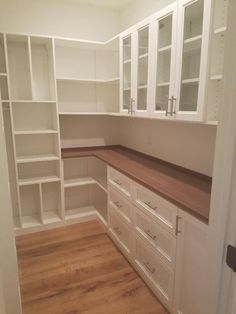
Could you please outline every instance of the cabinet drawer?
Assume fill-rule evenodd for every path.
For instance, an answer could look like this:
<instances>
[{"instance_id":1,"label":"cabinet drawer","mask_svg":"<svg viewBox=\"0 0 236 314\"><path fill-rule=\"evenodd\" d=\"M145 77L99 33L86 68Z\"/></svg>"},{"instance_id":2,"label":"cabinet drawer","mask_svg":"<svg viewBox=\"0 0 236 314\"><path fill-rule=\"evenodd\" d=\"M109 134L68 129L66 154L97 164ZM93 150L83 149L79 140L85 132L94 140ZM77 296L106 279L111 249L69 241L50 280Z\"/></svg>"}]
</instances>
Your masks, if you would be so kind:
<instances>
[{"instance_id":1,"label":"cabinet drawer","mask_svg":"<svg viewBox=\"0 0 236 314\"><path fill-rule=\"evenodd\" d=\"M174 234L175 230L177 211L177 207L173 204L161 197L157 194L138 184L134 182L134 199L135 203L139 208L143 209L148 213L165 228L165 229Z\"/></svg>"},{"instance_id":2,"label":"cabinet drawer","mask_svg":"<svg viewBox=\"0 0 236 314\"><path fill-rule=\"evenodd\" d=\"M108 194L109 206L125 219L126 221L130 223L131 222L132 204L118 192L111 187L109 187L108 190Z\"/></svg>"},{"instance_id":3,"label":"cabinet drawer","mask_svg":"<svg viewBox=\"0 0 236 314\"><path fill-rule=\"evenodd\" d=\"M131 198L131 191L132 181L127 177L113 168L109 167L108 170L108 180L109 184L118 190L124 195L127 197Z\"/></svg>"},{"instance_id":4,"label":"cabinet drawer","mask_svg":"<svg viewBox=\"0 0 236 314\"><path fill-rule=\"evenodd\" d=\"M177 238L168 232L156 222L152 220L140 210L136 208L134 216L135 216L135 229L138 234L152 245L164 262L168 263L171 268L174 268L175 264L176 239Z\"/></svg>"},{"instance_id":5,"label":"cabinet drawer","mask_svg":"<svg viewBox=\"0 0 236 314\"><path fill-rule=\"evenodd\" d=\"M170 306L172 302L172 298L174 281L174 273L153 251L142 239L136 236L135 241L135 262L138 267L144 275L144 279L148 279L147 283L151 282L151 283L154 288L154 292L156 292L160 298L166 305Z\"/></svg>"},{"instance_id":6,"label":"cabinet drawer","mask_svg":"<svg viewBox=\"0 0 236 314\"><path fill-rule=\"evenodd\" d=\"M118 244L125 252L126 253L130 254L131 248L131 242L132 232L128 226L123 222L121 220L118 216L109 210L109 217L110 231Z\"/></svg>"}]
</instances>

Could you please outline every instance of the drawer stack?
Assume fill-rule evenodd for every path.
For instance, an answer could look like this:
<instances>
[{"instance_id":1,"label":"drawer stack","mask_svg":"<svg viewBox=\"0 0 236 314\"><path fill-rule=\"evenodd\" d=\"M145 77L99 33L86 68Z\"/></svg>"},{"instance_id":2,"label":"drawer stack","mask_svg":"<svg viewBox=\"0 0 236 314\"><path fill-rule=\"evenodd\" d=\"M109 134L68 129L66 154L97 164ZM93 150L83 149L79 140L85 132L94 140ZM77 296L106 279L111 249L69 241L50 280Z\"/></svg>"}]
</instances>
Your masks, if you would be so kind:
<instances>
[{"instance_id":1,"label":"drawer stack","mask_svg":"<svg viewBox=\"0 0 236 314\"><path fill-rule=\"evenodd\" d=\"M176 223L178 208L163 198L137 183L111 167L108 167L108 206L109 232L112 238L117 245L157 296L164 303L167 308L171 309L173 300L175 266L176 244Z\"/></svg>"}]
</instances>

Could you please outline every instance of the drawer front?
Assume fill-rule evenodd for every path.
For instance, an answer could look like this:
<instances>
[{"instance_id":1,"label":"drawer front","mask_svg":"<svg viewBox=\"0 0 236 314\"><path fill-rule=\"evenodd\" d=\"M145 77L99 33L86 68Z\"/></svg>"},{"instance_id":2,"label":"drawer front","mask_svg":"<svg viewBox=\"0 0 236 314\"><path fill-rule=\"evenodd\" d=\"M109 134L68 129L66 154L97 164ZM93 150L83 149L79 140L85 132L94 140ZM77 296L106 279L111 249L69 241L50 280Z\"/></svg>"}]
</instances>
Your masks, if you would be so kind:
<instances>
[{"instance_id":1,"label":"drawer front","mask_svg":"<svg viewBox=\"0 0 236 314\"><path fill-rule=\"evenodd\" d=\"M174 284L174 272L157 256L149 246L147 246L145 242L136 235L135 244L135 262L138 267L145 276L152 284L155 288L155 290L162 301L170 307L172 303L172 299Z\"/></svg>"},{"instance_id":2,"label":"drawer front","mask_svg":"<svg viewBox=\"0 0 236 314\"><path fill-rule=\"evenodd\" d=\"M131 192L132 180L127 177L113 168L109 167L108 170L108 180L109 184L119 191L124 195L129 198L131 198Z\"/></svg>"},{"instance_id":3,"label":"drawer front","mask_svg":"<svg viewBox=\"0 0 236 314\"><path fill-rule=\"evenodd\" d=\"M141 211L139 209L135 209L135 229L138 234L144 239L150 243L159 255L163 260L164 262L168 263L171 268L174 269L175 265L176 240L176 237L168 232L162 227L157 223L151 219Z\"/></svg>"},{"instance_id":4,"label":"drawer front","mask_svg":"<svg viewBox=\"0 0 236 314\"><path fill-rule=\"evenodd\" d=\"M177 207L173 204L156 194L144 187L134 182L134 199L136 206L144 210L151 215L151 217L160 223L165 229L174 234L175 230L177 211Z\"/></svg>"},{"instance_id":5,"label":"drawer front","mask_svg":"<svg viewBox=\"0 0 236 314\"><path fill-rule=\"evenodd\" d=\"M130 254L131 248L131 241L132 233L129 227L123 222L121 220L118 216L109 210L109 217L110 231L115 239L121 247L125 252L126 253Z\"/></svg>"},{"instance_id":6,"label":"drawer front","mask_svg":"<svg viewBox=\"0 0 236 314\"><path fill-rule=\"evenodd\" d=\"M118 192L111 187L109 187L108 190L108 196L109 204L110 208L114 210L120 215L129 223L131 222L132 204Z\"/></svg>"}]
</instances>

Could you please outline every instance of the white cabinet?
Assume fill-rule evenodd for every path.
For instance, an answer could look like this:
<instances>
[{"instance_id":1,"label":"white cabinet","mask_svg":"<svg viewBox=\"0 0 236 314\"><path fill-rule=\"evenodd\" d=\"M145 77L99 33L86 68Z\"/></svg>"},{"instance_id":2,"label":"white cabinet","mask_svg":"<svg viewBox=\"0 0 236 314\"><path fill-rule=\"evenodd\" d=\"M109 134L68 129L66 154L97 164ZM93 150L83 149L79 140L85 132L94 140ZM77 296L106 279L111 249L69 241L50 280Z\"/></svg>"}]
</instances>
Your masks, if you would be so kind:
<instances>
[{"instance_id":1,"label":"white cabinet","mask_svg":"<svg viewBox=\"0 0 236 314\"><path fill-rule=\"evenodd\" d=\"M208 226L180 209L179 216L182 218L179 222L177 242L176 271L175 286L175 290L174 313L183 314L206 314L207 312L206 308L207 294L205 281L207 277L206 270L206 265L213 261L206 260L206 241L207 243Z\"/></svg>"},{"instance_id":2,"label":"white cabinet","mask_svg":"<svg viewBox=\"0 0 236 314\"><path fill-rule=\"evenodd\" d=\"M155 294L171 313L180 314L206 314L207 295L207 291L205 291L206 265L205 244L207 242L208 226L204 223L190 215L162 197L130 179L109 166L108 171L109 175L108 184L108 226L111 237ZM124 185L126 181L130 183L126 186L125 191L129 190L129 196L121 189L113 184L111 178L118 181Z\"/></svg>"},{"instance_id":3,"label":"white cabinet","mask_svg":"<svg viewBox=\"0 0 236 314\"><path fill-rule=\"evenodd\" d=\"M122 34L120 38L120 72L121 76L120 93L120 112L126 115L128 114L138 116L149 116L150 85L151 74L150 69L151 69L150 60L150 30L149 21L145 21L135 26L138 28L132 28Z\"/></svg>"},{"instance_id":4,"label":"white cabinet","mask_svg":"<svg viewBox=\"0 0 236 314\"><path fill-rule=\"evenodd\" d=\"M208 68L208 52L210 29L211 5L211 1L201 0L180 0L158 12L154 15L121 34L120 48L121 54L121 113L136 116L146 116L164 119L175 119L184 120L201 121L205 118L206 94L206 88Z\"/></svg>"}]
</instances>

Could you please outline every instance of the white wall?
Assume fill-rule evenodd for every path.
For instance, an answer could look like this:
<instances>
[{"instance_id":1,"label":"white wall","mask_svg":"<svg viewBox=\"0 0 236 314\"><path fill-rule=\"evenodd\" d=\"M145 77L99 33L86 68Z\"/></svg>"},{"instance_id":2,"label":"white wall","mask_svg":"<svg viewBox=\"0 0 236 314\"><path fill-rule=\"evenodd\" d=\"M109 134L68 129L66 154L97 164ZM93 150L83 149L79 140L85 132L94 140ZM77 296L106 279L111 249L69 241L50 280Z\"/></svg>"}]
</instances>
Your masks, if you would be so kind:
<instances>
[{"instance_id":1,"label":"white wall","mask_svg":"<svg viewBox=\"0 0 236 314\"><path fill-rule=\"evenodd\" d=\"M176 0L133 0L132 2L128 4L124 10L122 10L121 15L121 29L123 30L133 25L146 17L147 17L152 14L166 6L174 2Z\"/></svg>"},{"instance_id":2,"label":"white wall","mask_svg":"<svg viewBox=\"0 0 236 314\"><path fill-rule=\"evenodd\" d=\"M119 32L120 28L120 12L114 10L86 5L76 3L70 0L0 0L0 32L8 32L27 33L67 37L95 40L103 41L109 39Z\"/></svg>"},{"instance_id":3,"label":"white wall","mask_svg":"<svg viewBox=\"0 0 236 314\"><path fill-rule=\"evenodd\" d=\"M99 146L112 145L119 144L120 141L118 129L118 119L114 117L103 117L105 116L97 117L90 116L88 117L84 116L80 117L76 116L66 116L60 117L60 121L61 137L62 147L76 147Z\"/></svg>"},{"instance_id":4,"label":"white wall","mask_svg":"<svg viewBox=\"0 0 236 314\"><path fill-rule=\"evenodd\" d=\"M177 122L173 122L135 118L137 119L122 118L120 125L119 123L120 135L120 144L164 160L187 168L210 176L212 175L216 132L216 127L206 125Z\"/></svg>"}]
</instances>

